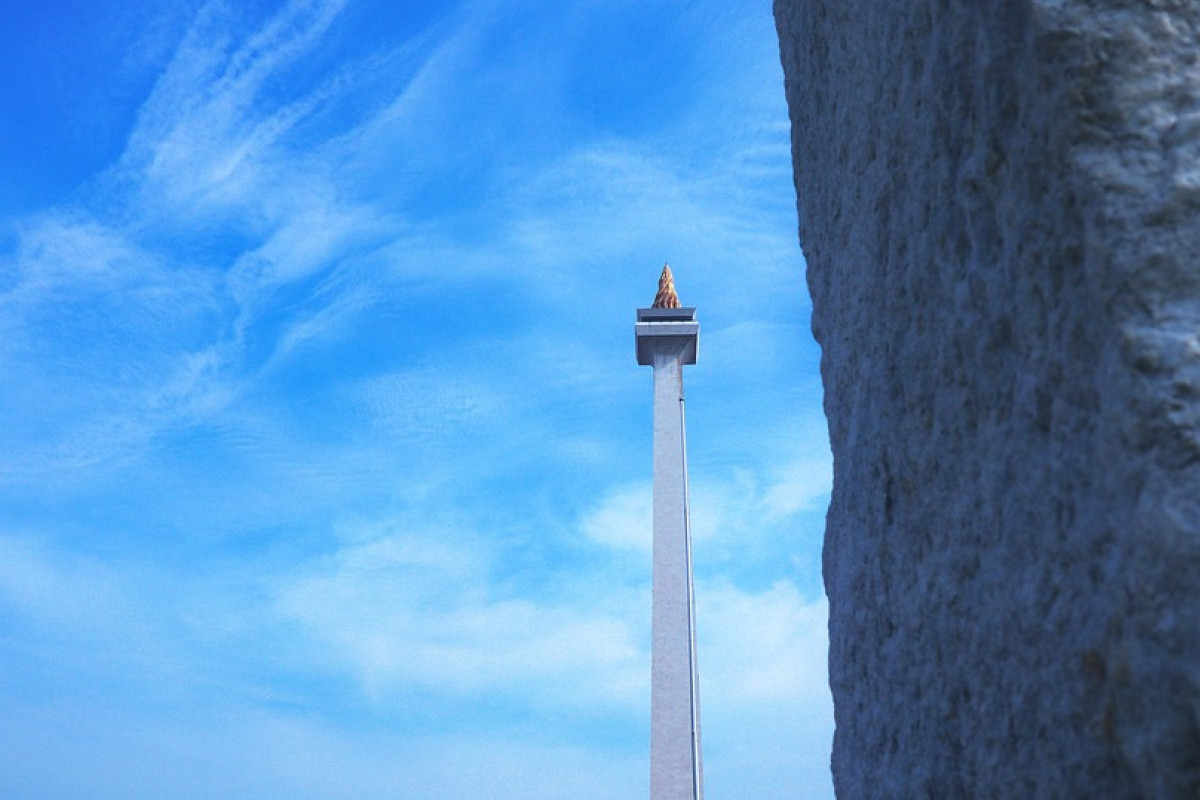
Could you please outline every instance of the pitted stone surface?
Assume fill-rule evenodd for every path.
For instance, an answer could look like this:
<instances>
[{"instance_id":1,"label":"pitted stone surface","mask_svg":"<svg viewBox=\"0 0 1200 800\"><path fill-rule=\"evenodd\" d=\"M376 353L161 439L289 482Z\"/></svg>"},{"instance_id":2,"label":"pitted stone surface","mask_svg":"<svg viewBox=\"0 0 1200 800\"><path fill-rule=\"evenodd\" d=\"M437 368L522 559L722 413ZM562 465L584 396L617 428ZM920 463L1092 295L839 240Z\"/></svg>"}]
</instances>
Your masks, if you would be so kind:
<instances>
[{"instance_id":1,"label":"pitted stone surface","mask_svg":"<svg viewBox=\"0 0 1200 800\"><path fill-rule=\"evenodd\" d=\"M775 9L791 115L802 246L806 255L835 468L823 561L830 608L830 672L837 726L832 763L838 795L847 798L1200 797L1200 21L1200 3L1181 0L1020 0L967 3L867 0L777 0Z\"/></svg>"}]
</instances>

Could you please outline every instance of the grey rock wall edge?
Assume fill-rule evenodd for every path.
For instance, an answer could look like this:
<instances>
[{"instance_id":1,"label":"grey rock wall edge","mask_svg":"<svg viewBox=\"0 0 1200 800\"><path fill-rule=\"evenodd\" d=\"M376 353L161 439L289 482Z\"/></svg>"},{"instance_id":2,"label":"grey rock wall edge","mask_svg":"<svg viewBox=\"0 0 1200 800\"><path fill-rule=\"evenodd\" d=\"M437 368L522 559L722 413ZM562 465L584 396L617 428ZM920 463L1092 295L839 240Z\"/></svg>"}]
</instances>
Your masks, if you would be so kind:
<instances>
[{"instance_id":1,"label":"grey rock wall edge","mask_svg":"<svg viewBox=\"0 0 1200 800\"><path fill-rule=\"evenodd\" d=\"M839 798L1200 797L1200 33L1200 3L1166 0L1018 0L971 3L875 0L776 0L775 11L791 119L801 242L806 259L835 468L822 568L830 604L830 679L837 721L831 765Z\"/></svg>"}]
</instances>

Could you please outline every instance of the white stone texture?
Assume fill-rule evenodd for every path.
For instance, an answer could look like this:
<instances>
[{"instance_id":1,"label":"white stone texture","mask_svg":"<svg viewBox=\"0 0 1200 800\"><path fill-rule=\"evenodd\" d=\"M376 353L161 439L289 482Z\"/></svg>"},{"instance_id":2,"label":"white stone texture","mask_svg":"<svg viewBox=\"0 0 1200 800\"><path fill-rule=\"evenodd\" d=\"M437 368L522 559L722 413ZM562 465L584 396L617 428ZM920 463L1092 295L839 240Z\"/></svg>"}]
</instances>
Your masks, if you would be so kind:
<instances>
[{"instance_id":1,"label":"white stone texture","mask_svg":"<svg viewBox=\"0 0 1200 800\"><path fill-rule=\"evenodd\" d=\"M698 680L694 627L694 610L688 509L682 375L683 355L687 340L676 337L647 339L653 349L653 545L651 725L651 800L699 800L703 795L700 757Z\"/></svg>"},{"instance_id":2,"label":"white stone texture","mask_svg":"<svg viewBox=\"0 0 1200 800\"><path fill-rule=\"evenodd\" d=\"M961 3L920 0L777 0L775 9L791 116L798 201L835 468L824 555L825 582L830 601L830 673L837 725L832 761L836 790L842 798L1200 798L1200 4L1193 0L1019 0Z\"/></svg>"}]
</instances>

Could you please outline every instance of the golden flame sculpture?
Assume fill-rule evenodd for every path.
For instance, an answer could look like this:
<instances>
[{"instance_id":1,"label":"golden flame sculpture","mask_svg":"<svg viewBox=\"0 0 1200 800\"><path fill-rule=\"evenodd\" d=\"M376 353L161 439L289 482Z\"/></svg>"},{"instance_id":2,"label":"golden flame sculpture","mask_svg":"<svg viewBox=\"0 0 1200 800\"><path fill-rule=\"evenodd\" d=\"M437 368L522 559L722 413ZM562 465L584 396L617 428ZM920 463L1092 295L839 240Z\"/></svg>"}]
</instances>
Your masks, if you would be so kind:
<instances>
[{"instance_id":1,"label":"golden flame sculpture","mask_svg":"<svg viewBox=\"0 0 1200 800\"><path fill-rule=\"evenodd\" d=\"M676 292L672 273L668 264L665 263L659 280L658 291L651 307L672 309L681 307Z\"/></svg>"}]
</instances>

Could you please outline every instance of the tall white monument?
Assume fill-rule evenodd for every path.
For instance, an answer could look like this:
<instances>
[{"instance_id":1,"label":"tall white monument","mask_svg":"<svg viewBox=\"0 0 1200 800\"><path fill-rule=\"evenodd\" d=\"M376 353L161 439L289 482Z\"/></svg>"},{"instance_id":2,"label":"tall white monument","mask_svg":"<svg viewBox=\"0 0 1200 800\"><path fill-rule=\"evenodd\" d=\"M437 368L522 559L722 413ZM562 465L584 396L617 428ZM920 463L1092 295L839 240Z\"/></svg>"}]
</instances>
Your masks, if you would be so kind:
<instances>
[{"instance_id":1,"label":"tall white monument","mask_svg":"<svg viewBox=\"0 0 1200 800\"><path fill-rule=\"evenodd\" d=\"M680 308L669 266L664 265L653 307L638 310L635 331L637 363L653 366L653 556L651 742L651 800L702 800L703 790L691 545L684 418L683 365L696 363L699 327L694 308Z\"/></svg>"}]
</instances>

